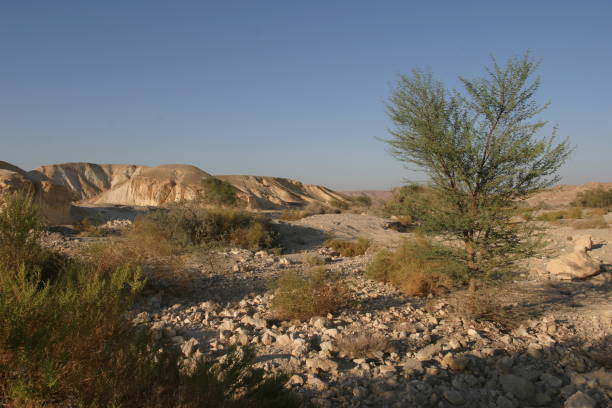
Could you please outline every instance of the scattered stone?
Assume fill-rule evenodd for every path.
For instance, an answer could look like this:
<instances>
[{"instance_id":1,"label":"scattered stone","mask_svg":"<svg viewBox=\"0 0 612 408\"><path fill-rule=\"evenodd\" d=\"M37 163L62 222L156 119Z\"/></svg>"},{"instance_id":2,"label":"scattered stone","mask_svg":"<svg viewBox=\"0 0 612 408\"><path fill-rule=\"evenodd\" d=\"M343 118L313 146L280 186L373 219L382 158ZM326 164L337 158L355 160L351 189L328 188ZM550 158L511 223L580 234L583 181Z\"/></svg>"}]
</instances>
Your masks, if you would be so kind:
<instances>
[{"instance_id":1,"label":"scattered stone","mask_svg":"<svg viewBox=\"0 0 612 408\"><path fill-rule=\"evenodd\" d=\"M564 408L595 408L596 402L588 395L580 391L578 391L568 398L564 404Z\"/></svg>"},{"instance_id":2,"label":"scattered stone","mask_svg":"<svg viewBox=\"0 0 612 408\"><path fill-rule=\"evenodd\" d=\"M533 383L523 378L513 374L508 374L500 376L500 382L504 390L511 393L516 397L524 401L530 401L534 400L535 396L535 388Z\"/></svg>"}]
</instances>

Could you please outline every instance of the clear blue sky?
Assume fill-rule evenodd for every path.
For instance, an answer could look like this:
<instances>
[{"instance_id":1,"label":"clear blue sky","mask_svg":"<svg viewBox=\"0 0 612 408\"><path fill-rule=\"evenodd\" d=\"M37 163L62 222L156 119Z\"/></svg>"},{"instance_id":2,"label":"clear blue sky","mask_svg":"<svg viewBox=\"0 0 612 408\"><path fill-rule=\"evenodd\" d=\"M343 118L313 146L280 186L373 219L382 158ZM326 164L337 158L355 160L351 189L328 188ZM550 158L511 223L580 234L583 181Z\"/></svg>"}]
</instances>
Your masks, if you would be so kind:
<instances>
[{"instance_id":1,"label":"clear blue sky","mask_svg":"<svg viewBox=\"0 0 612 408\"><path fill-rule=\"evenodd\" d=\"M29 170L42 164L76 161L148 164L190 163L214 174L249 174L283 176L340 189L381 189L401 184L403 178L422 179L422 175L410 173L391 157L381 141L390 125L383 106L398 75L417 67L428 67L451 87L457 85L456 76L479 76L491 53L500 59L530 49L542 59L540 101L553 101L543 118L559 125L559 136L570 136L577 150L562 171L565 182L612 181L612 1L383 1L265 1L48 1L0 1L0 158Z\"/></svg>"}]
</instances>

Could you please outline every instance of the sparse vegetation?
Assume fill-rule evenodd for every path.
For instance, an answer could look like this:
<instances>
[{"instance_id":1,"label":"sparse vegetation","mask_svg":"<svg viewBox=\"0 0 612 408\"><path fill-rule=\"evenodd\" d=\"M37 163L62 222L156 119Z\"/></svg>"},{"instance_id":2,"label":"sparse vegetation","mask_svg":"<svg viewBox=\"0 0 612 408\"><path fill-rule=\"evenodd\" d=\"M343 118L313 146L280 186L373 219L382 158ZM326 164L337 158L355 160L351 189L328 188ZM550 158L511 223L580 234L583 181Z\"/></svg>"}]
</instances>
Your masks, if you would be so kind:
<instances>
[{"instance_id":1,"label":"sparse vegetation","mask_svg":"<svg viewBox=\"0 0 612 408\"><path fill-rule=\"evenodd\" d=\"M249 249L257 249L272 248L274 244L274 236L269 223L266 219L243 210L235 209L208 208L188 203L173 204L168 210L158 210L138 220L136 229L141 228L151 231L157 231L154 235L165 236L178 246L184 248L205 247L225 245L231 245Z\"/></svg>"},{"instance_id":2,"label":"sparse vegetation","mask_svg":"<svg viewBox=\"0 0 612 408\"><path fill-rule=\"evenodd\" d=\"M253 369L254 353L247 349L230 353L223 363L213 365L203 361L196 362L191 371L184 368L180 351L175 347L155 339L144 330L133 327L128 319L130 307L144 286L139 268L128 265L112 268L104 268L77 260L67 261L55 270L56 274L46 276L41 273L46 259L33 255L43 251L35 237L38 226L38 216L30 194L18 194L3 198L3 210L0 214L0 236L15 238L10 249L2 254L12 261L0 264L0 400L3 405L30 407L54 406L77 407L188 407L217 406L222 407L299 406L299 401L283 389L284 377L263 379L263 369Z\"/></svg>"},{"instance_id":3,"label":"sparse vegetation","mask_svg":"<svg viewBox=\"0 0 612 408\"><path fill-rule=\"evenodd\" d=\"M306 271L302 276L295 270L285 271L277 280L270 283L270 287L274 292L274 298L272 302L272 310L277 318L286 320L297 319L303 320L316 316L324 316L328 313L333 313L339 308L346 304L348 297L347 288L338 275L328 271L323 267L317 267Z\"/></svg>"},{"instance_id":4,"label":"sparse vegetation","mask_svg":"<svg viewBox=\"0 0 612 408\"><path fill-rule=\"evenodd\" d=\"M326 263L324 258L318 255L314 254L306 254L303 258L303 264L309 267L320 266L325 265L325 262Z\"/></svg>"},{"instance_id":5,"label":"sparse vegetation","mask_svg":"<svg viewBox=\"0 0 612 408\"><path fill-rule=\"evenodd\" d=\"M489 277L513 270L512 266L517 262L534 254L540 246L533 242L535 226L529 223L515 223L512 219L519 201L530 194L551 186L559 180L557 172L568 156L571 149L567 141L555 144L555 133L547 138L539 138L539 133L546 123L536 119L544 109L532 100L540 81L529 82L538 65L527 53L523 58L511 57L503 67L494 60L485 77L472 80L461 78L465 91L461 93L448 90L428 72L414 71L411 76L401 76L388 104L388 113L395 126L388 141L392 152L398 159L424 170L429 177L428 194L422 197L417 196L407 207L425 230L462 243L464 248L461 256L472 278Z\"/></svg>"},{"instance_id":6,"label":"sparse vegetation","mask_svg":"<svg viewBox=\"0 0 612 408\"><path fill-rule=\"evenodd\" d=\"M359 329L350 331L338 337L336 344L339 356L353 359L358 358L376 358L389 349L389 339L385 336L381 335L377 333L373 333L365 327L360 327Z\"/></svg>"},{"instance_id":7,"label":"sparse vegetation","mask_svg":"<svg viewBox=\"0 0 612 408\"><path fill-rule=\"evenodd\" d=\"M341 200L334 198L329 203L331 207L338 209L342 211L349 210L350 206L349 202Z\"/></svg>"},{"instance_id":8,"label":"sparse vegetation","mask_svg":"<svg viewBox=\"0 0 612 408\"><path fill-rule=\"evenodd\" d=\"M572 228L577 229L601 229L610 227L602 215L597 216L597 215L590 218L581 220L577 220L572 223Z\"/></svg>"},{"instance_id":9,"label":"sparse vegetation","mask_svg":"<svg viewBox=\"0 0 612 408\"><path fill-rule=\"evenodd\" d=\"M592 189L581 192L578 193L573 205L582 207L595 208L612 208L612 189L604 189L601 185L596 188Z\"/></svg>"},{"instance_id":10,"label":"sparse vegetation","mask_svg":"<svg viewBox=\"0 0 612 408\"><path fill-rule=\"evenodd\" d=\"M473 287L464 294L455 300L455 309L461 317L474 321L487 321L495 323L507 329L512 329L520 325L520 323L529 317L525 313L515 307L508 307L500 302L501 293L499 288L490 288L483 286L481 287Z\"/></svg>"},{"instance_id":11,"label":"sparse vegetation","mask_svg":"<svg viewBox=\"0 0 612 408\"><path fill-rule=\"evenodd\" d=\"M230 207L238 205L238 199L236 194L237 190L230 184L224 181L214 177L207 177L202 180L202 190L200 200L207 204L211 204L217 206L221 206Z\"/></svg>"},{"instance_id":12,"label":"sparse vegetation","mask_svg":"<svg viewBox=\"0 0 612 408\"><path fill-rule=\"evenodd\" d=\"M365 254L367 250L371 246L371 241L365 238L358 238L357 240L353 241L334 239L327 240L324 242L324 246L338 252L341 256L346 257L352 257L361 255Z\"/></svg>"},{"instance_id":13,"label":"sparse vegetation","mask_svg":"<svg viewBox=\"0 0 612 408\"><path fill-rule=\"evenodd\" d=\"M368 196L364 194L362 194L353 198L353 200L357 205L368 208L372 206L373 203L371 197Z\"/></svg>"},{"instance_id":14,"label":"sparse vegetation","mask_svg":"<svg viewBox=\"0 0 612 408\"><path fill-rule=\"evenodd\" d=\"M417 296L438 295L448 292L454 285L466 283L468 277L467 268L452 254L453 250L440 244L430 243L424 236L420 236L415 240L405 240L401 246L394 251L384 250L378 253L367 268L367 276L371 279L391 283L407 294Z\"/></svg>"},{"instance_id":15,"label":"sparse vegetation","mask_svg":"<svg viewBox=\"0 0 612 408\"><path fill-rule=\"evenodd\" d=\"M582 210L579 208L574 207L560 210L544 212L536 217L536 220L541 221L556 221L564 219L578 219L582 218Z\"/></svg>"},{"instance_id":16,"label":"sparse vegetation","mask_svg":"<svg viewBox=\"0 0 612 408\"><path fill-rule=\"evenodd\" d=\"M332 209L328 207L318 204L313 203L308 205L303 209L297 210L283 210L280 215L279 219L286 221L296 221L313 215L333 213L337 213L341 211L337 209Z\"/></svg>"}]
</instances>

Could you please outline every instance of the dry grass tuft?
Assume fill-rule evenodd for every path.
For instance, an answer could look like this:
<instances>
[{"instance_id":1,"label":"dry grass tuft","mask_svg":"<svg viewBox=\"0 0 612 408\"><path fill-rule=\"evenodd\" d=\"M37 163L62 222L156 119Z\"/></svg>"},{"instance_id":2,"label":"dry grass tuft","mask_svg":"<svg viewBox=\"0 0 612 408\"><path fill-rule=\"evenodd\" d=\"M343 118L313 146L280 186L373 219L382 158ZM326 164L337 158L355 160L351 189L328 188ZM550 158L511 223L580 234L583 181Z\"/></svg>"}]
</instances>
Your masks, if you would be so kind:
<instances>
[{"instance_id":1,"label":"dry grass tuft","mask_svg":"<svg viewBox=\"0 0 612 408\"><path fill-rule=\"evenodd\" d=\"M572 224L572 229L602 229L610 227L603 216L599 215L588 219L574 221Z\"/></svg>"},{"instance_id":2,"label":"dry grass tuft","mask_svg":"<svg viewBox=\"0 0 612 408\"><path fill-rule=\"evenodd\" d=\"M309 267L321 266L326 264L326 262L324 258L318 255L314 254L306 254L303 258L302 263L303 261L303 264Z\"/></svg>"},{"instance_id":3,"label":"dry grass tuft","mask_svg":"<svg viewBox=\"0 0 612 408\"><path fill-rule=\"evenodd\" d=\"M272 301L272 310L275 317L282 320L290 320L295 319L304 320L316 316L323 316L329 313L333 313L339 308L345 305L348 300L348 289L346 285L337 275L330 272L321 267L317 267L306 271L303 276L294 270L287 271L281 274L279 278L268 285L274 292L274 297Z\"/></svg>"},{"instance_id":4,"label":"dry grass tuft","mask_svg":"<svg viewBox=\"0 0 612 408\"><path fill-rule=\"evenodd\" d=\"M527 315L519 309L504 305L500 302L501 294L501 289L482 287L472 287L461 296L456 298L454 308L461 317L477 322L482 321L486 321L494 323L506 329L512 329L518 327L523 320L527 319Z\"/></svg>"},{"instance_id":5,"label":"dry grass tuft","mask_svg":"<svg viewBox=\"0 0 612 408\"><path fill-rule=\"evenodd\" d=\"M582 218L582 209L575 207L570 208L561 210L553 211L546 212L541 214L536 217L536 220L541 221L548 221L548 222L561 220L574 219L578 219Z\"/></svg>"},{"instance_id":6,"label":"dry grass tuft","mask_svg":"<svg viewBox=\"0 0 612 408\"><path fill-rule=\"evenodd\" d=\"M341 256L346 257L352 257L365 254L372 242L368 239L363 238L359 238L355 241L350 241L334 239L325 241L324 246L338 252Z\"/></svg>"},{"instance_id":7,"label":"dry grass tuft","mask_svg":"<svg viewBox=\"0 0 612 408\"><path fill-rule=\"evenodd\" d=\"M370 279L391 283L407 294L415 296L440 295L446 293L458 282L465 281L466 268L451 255L450 250L442 245L429 242L422 235L415 240L405 240L401 246L394 251L384 250L378 253L367 269L367 274Z\"/></svg>"},{"instance_id":8,"label":"dry grass tuft","mask_svg":"<svg viewBox=\"0 0 612 408\"><path fill-rule=\"evenodd\" d=\"M347 357L352 359L357 358L375 358L380 357L380 354L386 352L389 348L390 343L387 337L381 334L368 332L364 327L360 329L340 336L336 341L336 346L340 357Z\"/></svg>"}]
</instances>

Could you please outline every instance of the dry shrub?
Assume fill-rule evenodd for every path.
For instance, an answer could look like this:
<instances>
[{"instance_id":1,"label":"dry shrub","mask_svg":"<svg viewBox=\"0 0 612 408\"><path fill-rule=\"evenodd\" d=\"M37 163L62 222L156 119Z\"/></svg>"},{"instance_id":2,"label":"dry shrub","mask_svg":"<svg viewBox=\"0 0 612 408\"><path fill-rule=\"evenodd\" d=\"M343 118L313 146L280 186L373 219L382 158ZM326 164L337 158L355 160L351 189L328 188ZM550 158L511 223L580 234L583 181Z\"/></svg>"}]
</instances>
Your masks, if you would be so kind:
<instances>
[{"instance_id":1,"label":"dry shrub","mask_svg":"<svg viewBox=\"0 0 612 408\"><path fill-rule=\"evenodd\" d=\"M447 292L457 283L464 283L466 279L466 267L454 257L451 249L439 244L432 243L423 236L417 236L416 240L406 240L394 251L384 250L379 252L367 268L367 276L371 279L391 283L407 294L415 296L439 295Z\"/></svg>"},{"instance_id":2,"label":"dry shrub","mask_svg":"<svg viewBox=\"0 0 612 408\"><path fill-rule=\"evenodd\" d=\"M302 261L304 265L311 267L317 266L321 266L326 264L326 262L324 258L318 255L314 254L305 254Z\"/></svg>"},{"instance_id":3,"label":"dry shrub","mask_svg":"<svg viewBox=\"0 0 612 408\"><path fill-rule=\"evenodd\" d=\"M333 313L339 308L346 304L348 297L348 289L338 275L330 272L321 266L308 270L302 276L295 270L284 271L277 280L270 282L269 286L274 292L274 297L272 301L272 310L275 317L284 320L298 319L303 320L316 316L326 315L328 313Z\"/></svg>"},{"instance_id":4,"label":"dry shrub","mask_svg":"<svg viewBox=\"0 0 612 408\"><path fill-rule=\"evenodd\" d=\"M573 205L584 207L597 208L608 208L612 207L612 189L605 189L601 186L578 193L576 199L573 203Z\"/></svg>"},{"instance_id":5,"label":"dry shrub","mask_svg":"<svg viewBox=\"0 0 612 408\"><path fill-rule=\"evenodd\" d=\"M327 240L324 242L324 246L333 250L337 252L344 257L352 257L365 254L367 250L371 245L371 241L368 239L359 237L356 241L339 240L337 239Z\"/></svg>"},{"instance_id":6,"label":"dry shrub","mask_svg":"<svg viewBox=\"0 0 612 408\"><path fill-rule=\"evenodd\" d=\"M138 222L151 225L149 228L155 233L159 232L167 235L174 244L183 249L199 249L203 247L224 246L230 245L250 249L257 249L272 248L275 241L275 236L267 219L243 210L228 208L209 208L193 203L179 203L170 206L167 210L158 210L143 217Z\"/></svg>"},{"instance_id":7,"label":"dry shrub","mask_svg":"<svg viewBox=\"0 0 612 408\"><path fill-rule=\"evenodd\" d=\"M357 358L375 358L380 357L379 354L388 351L390 343L387 337L379 333L374 333L365 328L360 328L345 333L338 337L336 341L336 346L340 357L347 357L352 359Z\"/></svg>"},{"instance_id":8,"label":"dry shrub","mask_svg":"<svg viewBox=\"0 0 612 408\"><path fill-rule=\"evenodd\" d=\"M253 350L231 352L223 362L214 365L201 361L195 363L192 371L184 371L183 358L177 347L155 340L146 330L133 327L129 319L132 304L145 285L140 270L131 263L113 268L111 259L105 265L67 259L51 276L43 275L45 257L39 256L40 246L29 234L13 234L11 253L16 256L29 252L27 257L15 259L19 264L0 263L0 405L10 407L149 407L153 408L180 407L219 407L300 406L299 402L282 388L286 378L280 377L264 379L263 370L253 368L255 354ZM20 232L24 226L37 227L37 212L33 209L31 196L10 198L4 204L10 213L0 213L0 239L5 231ZM1 218L2 214L20 216ZM110 259L117 254L109 253L105 256Z\"/></svg>"},{"instance_id":9,"label":"dry shrub","mask_svg":"<svg viewBox=\"0 0 612 408\"><path fill-rule=\"evenodd\" d=\"M578 219L582 218L582 209L575 207L570 208L561 210L553 211L546 212L536 217L537 221L556 221L564 219Z\"/></svg>"},{"instance_id":10,"label":"dry shrub","mask_svg":"<svg viewBox=\"0 0 612 408\"><path fill-rule=\"evenodd\" d=\"M338 213L339 210L330 208L317 203L309 203L305 208L298 210L286 210L282 211L279 217L281 220L288 221L296 221L313 215L333 213Z\"/></svg>"},{"instance_id":11,"label":"dry shrub","mask_svg":"<svg viewBox=\"0 0 612 408\"><path fill-rule=\"evenodd\" d=\"M572 229L602 229L610 227L602 215L598 216L595 216L591 218L587 219L579 220L572 222Z\"/></svg>"},{"instance_id":12,"label":"dry shrub","mask_svg":"<svg viewBox=\"0 0 612 408\"><path fill-rule=\"evenodd\" d=\"M529 317L520 310L503 305L500 300L502 294L501 289L497 289L484 286L480 287L473 286L455 300L455 308L458 314L462 317L476 322L483 321L487 321L497 324L506 329L512 329L519 326L521 322Z\"/></svg>"},{"instance_id":13,"label":"dry shrub","mask_svg":"<svg viewBox=\"0 0 612 408\"><path fill-rule=\"evenodd\" d=\"M329 203L332 207L338 209L342 211L348 210L350 208L350 204L348 202L344 201L334 198Z\"/></svg>"}]
</instances>

